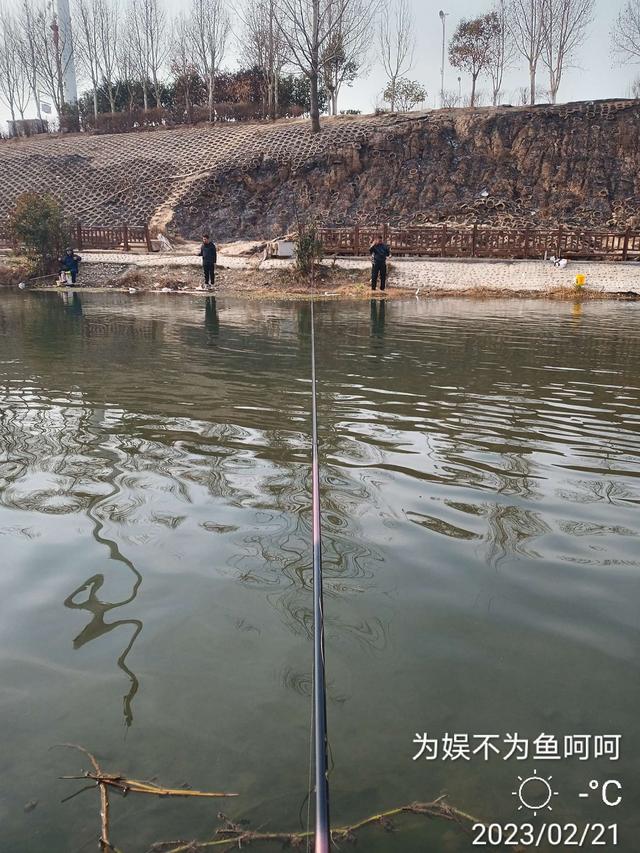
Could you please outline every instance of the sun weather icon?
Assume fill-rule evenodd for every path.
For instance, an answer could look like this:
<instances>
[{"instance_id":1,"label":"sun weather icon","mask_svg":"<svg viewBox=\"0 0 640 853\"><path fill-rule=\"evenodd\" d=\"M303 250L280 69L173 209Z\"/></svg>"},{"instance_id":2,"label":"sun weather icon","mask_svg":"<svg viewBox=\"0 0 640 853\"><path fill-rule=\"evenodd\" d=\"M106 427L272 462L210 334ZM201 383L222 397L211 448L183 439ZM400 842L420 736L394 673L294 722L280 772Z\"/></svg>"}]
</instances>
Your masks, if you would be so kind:
<instances>
[{"instance_id":1,"label":"sun weather icon","mask_svg":"<svg viewBox=\"0 0 640 853\"><path fill-rule=\"evenodd\" d=\"M537 775L537 770L534 770L534 775L524 778L518 775L519 787L511 794L519 799L520 803L517 810L520 811L524 808L529 809L535 817L539 811L547 810L552 811L551 801L553 797L558 796L558 792L553 790L551 783L553 777L550 775L545 778Z\"/></svg>"}]
</instances>

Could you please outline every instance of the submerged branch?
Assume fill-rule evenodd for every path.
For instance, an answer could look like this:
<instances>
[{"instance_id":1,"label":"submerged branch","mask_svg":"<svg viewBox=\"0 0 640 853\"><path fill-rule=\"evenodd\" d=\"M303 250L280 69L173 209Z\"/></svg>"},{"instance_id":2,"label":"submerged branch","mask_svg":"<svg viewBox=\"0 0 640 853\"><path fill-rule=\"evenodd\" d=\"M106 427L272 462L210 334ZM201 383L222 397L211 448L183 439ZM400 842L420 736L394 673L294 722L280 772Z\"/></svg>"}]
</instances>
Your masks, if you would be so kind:
<instances>
[{"instance_id":1,"label":"submerged branch","mask_svg":"<svg viewBox=\"0 0 640 853\"><path fill-rule=\"evenodd\" d=\"M279 842L294 849L301 849L314 832L270 832L252 831L231 821L221 814L224 825L216 831L216 837L207 841L169 842L154 844L149 853L196 853L214 848L236 849L256 843ZM355 833L368 826L379 824L388 830L392 828L391 819L402 814L415 814L455 822L466 832L470 824L482 822L474 817L446 803L446 795L442 795L432 802L415 802L372 815L351 825L332 829L331 836L334 843L356 841Z\"/></svg>"},{"instance_id":2,"label":"submerged branch","mask_svg":"<svg viewBox=\"0 0 640 853\"><path fill-rule=\"evenodd\" d=\"M74 796L89 788L98 787L100 795L100 825L99 848L104 853L123 853L110 841L110 809L109 790L116 789L125 797L128 793L146 794L161 797L195 797L210 798L237 797L238 793L226 793L167 788L150 782L128 778L121 774L109 774L103 770L94 755L77 744L66 743L57 745L78 750L88 757L93 769L80 775L59 777L63 779L90 780L95 783L76 792ZM223 822L212 839L201 841L170 841L158 842L151 847L149 853L194 853L219 848L229 851L254 844L278 842L293 849L302 849L314 832L269 832L249 829L244 825L231 820L220 812L217 817ZM457 824L462 831L469 832L472 824L483 823L475 817L449 804L445 793L430 802L414 802L371 815L350 825L334 828L331 833L333 843L337 845L341 842L356 842L356 833L367 827L377 825L387 830L393 830L392 819L404 814L422 815L432 819L439 819ZM526 848L514 848L515 853Z\"/></svg>"}]
</instances>

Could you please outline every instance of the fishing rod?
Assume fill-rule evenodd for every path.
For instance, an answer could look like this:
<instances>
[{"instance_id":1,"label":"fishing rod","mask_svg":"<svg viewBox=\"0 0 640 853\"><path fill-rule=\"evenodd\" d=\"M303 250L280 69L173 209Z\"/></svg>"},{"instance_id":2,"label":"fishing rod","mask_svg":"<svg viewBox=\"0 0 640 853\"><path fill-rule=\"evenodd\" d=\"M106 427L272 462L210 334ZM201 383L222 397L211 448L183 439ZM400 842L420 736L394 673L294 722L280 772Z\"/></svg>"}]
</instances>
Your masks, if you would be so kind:
<instances>
[{"instance_id":1,"label":"fishing rod","mask_svg":"<svg viewBox=\"0 0 640 853\"><path fill-rule=\"evenodd\" d=\"M311 305L311 372L312 394L312 522L313 568L314 624L314 683L313 698L314 723L315 779L315 838L314 853L328 853L330 841L329 798L327 750L326 700L324 625L324 617L322 579L321 523L318 451L315 347L314 305L312 298Z\"/></svg>"}]
</instances>

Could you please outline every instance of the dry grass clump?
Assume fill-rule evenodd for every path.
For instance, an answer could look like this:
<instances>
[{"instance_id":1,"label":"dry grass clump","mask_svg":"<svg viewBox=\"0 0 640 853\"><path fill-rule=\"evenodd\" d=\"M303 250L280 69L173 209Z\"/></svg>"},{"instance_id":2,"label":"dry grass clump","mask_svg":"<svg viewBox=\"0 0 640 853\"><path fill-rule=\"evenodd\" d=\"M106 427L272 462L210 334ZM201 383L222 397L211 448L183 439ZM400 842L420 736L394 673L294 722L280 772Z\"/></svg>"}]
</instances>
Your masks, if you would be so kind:
<instances>
[{"instance_id":1,"label":"dry grass clump","mask_svg":"<svg viewBox=\"0 0 640 853\"><path fill-rule=\"evenodd\" d=\"M29 277L29 266L25 261L8 257L0 259L0 286L14 286Z\"/></svg>"}]
</instances>

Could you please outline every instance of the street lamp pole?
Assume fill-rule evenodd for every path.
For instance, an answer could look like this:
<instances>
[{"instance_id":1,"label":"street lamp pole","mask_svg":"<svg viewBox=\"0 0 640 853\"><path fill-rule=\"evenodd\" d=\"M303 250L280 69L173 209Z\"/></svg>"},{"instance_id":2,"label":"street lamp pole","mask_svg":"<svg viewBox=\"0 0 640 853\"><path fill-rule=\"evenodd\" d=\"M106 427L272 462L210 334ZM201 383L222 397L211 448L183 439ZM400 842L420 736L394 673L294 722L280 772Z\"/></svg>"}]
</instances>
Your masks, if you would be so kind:
<instances>
[{"instance_id":1,"label":"street lamp pole","mask_svg":"<svg viewBox=\"0 0 640 853\"><path fill-rule=\"evenodd\" d=\"M444 107L444 84L445 62L445 52L446 36L445 31L446 27L445 25L447 13L440 9L439 14L442 25L442 40L441 73L440 102L440 107Z\"/></svg>"}]
</instances>

